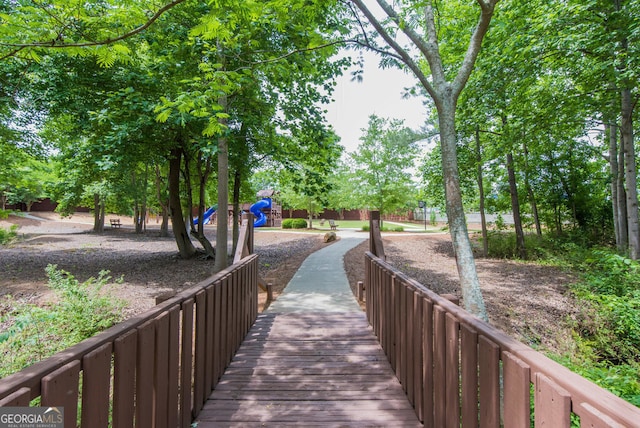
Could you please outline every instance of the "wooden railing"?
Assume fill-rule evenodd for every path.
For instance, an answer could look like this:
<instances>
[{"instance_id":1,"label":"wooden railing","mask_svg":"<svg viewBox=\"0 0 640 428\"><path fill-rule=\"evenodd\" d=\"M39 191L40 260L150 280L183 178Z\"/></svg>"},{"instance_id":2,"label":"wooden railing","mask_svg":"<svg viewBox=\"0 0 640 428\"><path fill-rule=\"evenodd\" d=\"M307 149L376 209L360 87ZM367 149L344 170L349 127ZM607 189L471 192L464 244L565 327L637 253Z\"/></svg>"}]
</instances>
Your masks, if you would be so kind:
<instances>
[{"instance_id":1,"label":"wooden railing","mask_svg":"<svg viewBox=\"0 0 640 428\"><path fill-rule=\"evenodd\" d=\"M239 261L227 269L141 314L19 372L0 380L0 406L28 406L33 399L40 398L40 406L64 407L65 426L100 427L189 427L193 418L197 415L257 317L258 279L257 255L243 255L240 249Z\"/></svg>"},{"instance_id":2,"label":"wooden railing","mask_svg":"<svg viewBox=\"0 0 640 428\"><path fill-rule=\"evenodd\" d=\"M489 325L421 284L400 272L370 251L365 258L366 313L369 321L418 416L426 427L548 427L559 428L570 427L572 415L579 417L581 427L640 427L640 409L619 398ZM381 243L371 243L372 250Z\"/></svg>"}]
</instances>

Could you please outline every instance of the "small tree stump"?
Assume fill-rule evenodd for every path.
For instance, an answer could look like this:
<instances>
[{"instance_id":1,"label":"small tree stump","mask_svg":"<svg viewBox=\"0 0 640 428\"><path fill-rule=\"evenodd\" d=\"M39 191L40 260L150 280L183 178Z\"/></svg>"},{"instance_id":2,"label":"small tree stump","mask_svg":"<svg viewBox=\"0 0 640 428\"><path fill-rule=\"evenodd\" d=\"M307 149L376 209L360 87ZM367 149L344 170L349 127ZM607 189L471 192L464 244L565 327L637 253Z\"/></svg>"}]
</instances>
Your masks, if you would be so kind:
<instances>
[{"instance_id":1,"label":"small tree stump","mask_svg":"<svg viewBox=\"0 0 640 428\"><path fill-rule=\"evenodd\" d=\"M326 232L324 236L324 242L326 243L334 241L337 239L336 233L334 232Z\"/></svg>"}]
</instances>

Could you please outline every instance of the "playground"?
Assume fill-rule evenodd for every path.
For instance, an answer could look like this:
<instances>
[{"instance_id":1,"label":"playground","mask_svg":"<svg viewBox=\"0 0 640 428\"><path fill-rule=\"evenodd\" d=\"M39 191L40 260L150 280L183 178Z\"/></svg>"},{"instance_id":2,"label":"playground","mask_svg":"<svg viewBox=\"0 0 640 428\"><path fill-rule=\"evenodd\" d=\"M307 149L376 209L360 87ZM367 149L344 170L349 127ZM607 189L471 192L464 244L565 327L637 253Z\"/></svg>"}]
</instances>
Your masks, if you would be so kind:
<instances>
[{"instance_id":1,"label":"playground","mask_svg":"<svg viewBox=\"0 0 640 428\"><path fill-rule=\"evenodd\" d=\"M154 305L156 297L179 291L197 283L211 274L212 265L199 259L183 260L178 257L173 237L160 238L154 230L160 227L152 221L147 226L148 233L141 235L134 233L132 218L120 217L123 227L116 229L106 228L105 233L98 235L90 232L93 224L93 216L87 213L78 213L69 218L63 218L53 213L37 213L39 219L11 216L6 220L0 220L0 227L8 228L12 224L18 224L19 241L7 247L0 247L0 285L1 295L8 294L36 303L45 300L48 294L44 268L49 264L56 264L82 281L92 276L97 276L100 270L107 269L113 278L123 277L124 281L116 286L115 294L129 302L128 314L132 315L143 311ZM322 243L322 234L278 233L267 232L256 234L256 250L260 255L260 275L274 281L276 295L283 288L307 255L327 245ZM215 240L215 227L207 227L207 235Z\"/></svg>"},{"instance_id":2,"label":"playground","mask_svg":"<svg viewBox=\"0 0 640 428\"><path fill-rule=\"evenodd\" d=\"M115 293L129 303L128 315L139 313L154 305L156 297L185 289L210 275L212 266L201 260L182 260L177 255L173 238L161 238L154 234L155 223L151 222L146 235L137 235L132 231L132 219L121 217L123 228L109 229L102 235L91 234L92 215L79 213L69 218L61 218L55 213L38 213L42 220L11 216L8 220L0 220L0 227L18 224L24 239L8 247L0 248L1 271L0 288L3 292L35 303L47 300L46 279L44 269L50 263L70 272L80 280L97 275L101 269L109 269L113 278L123 277L123 282L116 286ZM478 270L491 321L497 327L527 343L541 343L552 348L563 347L567 342L564 338L569 332L565 322L566 318L574 316L574 306L566 294L566 285L574 279L554 268L493 259L478 259ZM448 233L385 233L384 239L389 261L423 283L428 284L437 292L457 294L457 274ZM322 243L323 234L279 231L256 228L255 243L261 277L273 283L276 296L281 292L308 255L330 244ZM352 289L364 278L362 258L369 245L365 242L346 253L344 266ZM207 233L213 240L216 227L207 227Z\"/></svg>"}]
</instances>

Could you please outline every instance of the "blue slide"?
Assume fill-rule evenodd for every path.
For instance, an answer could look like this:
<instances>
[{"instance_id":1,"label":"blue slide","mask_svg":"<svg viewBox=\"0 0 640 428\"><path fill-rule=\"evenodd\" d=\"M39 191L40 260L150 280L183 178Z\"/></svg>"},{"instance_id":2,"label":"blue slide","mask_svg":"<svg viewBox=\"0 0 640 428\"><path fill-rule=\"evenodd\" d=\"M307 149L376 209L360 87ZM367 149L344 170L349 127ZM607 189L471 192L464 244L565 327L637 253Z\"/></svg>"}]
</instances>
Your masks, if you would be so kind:
<instances>
[{"instance_id":1,"label":"blue slide","mask_svg":"<svg viewBox=\"0 0 640 428\"><path fill-rule=\"evenodd\" d=\"M267 208L271 208L271 198L264 198L251 206L250 209L251 213L255 215L256 219L254 222L254 227L260 227L265 225L267 221L267 217L262 211L262 209Z\"/></svg>"},{"instance_id":2,"label":"blue slide","mask_svg":"<svg viewBox=\"0 0 640 428\"><path fill-rule=\"evenodd\" d=\"M207 224L210 222L212 215L216 212L217 208L217 205L214 205L203 214L204 223L202 224ZM196 218L193 221L194 225L198 225L199 220L200 219Z\"/></svg>"}]
</instances>

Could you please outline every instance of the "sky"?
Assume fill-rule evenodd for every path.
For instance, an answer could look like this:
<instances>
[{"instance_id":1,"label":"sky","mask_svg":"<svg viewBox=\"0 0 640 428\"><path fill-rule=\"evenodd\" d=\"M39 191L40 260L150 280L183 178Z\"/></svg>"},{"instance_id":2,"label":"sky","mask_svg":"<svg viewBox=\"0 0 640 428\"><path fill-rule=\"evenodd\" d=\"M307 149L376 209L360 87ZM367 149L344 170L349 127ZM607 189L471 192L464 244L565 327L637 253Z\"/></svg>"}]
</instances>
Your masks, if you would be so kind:
<instances>
[{"instance_id":1,"label":"sky","mask_svg":"<svg viewBox=\"0 0 640 428\"><path fill-rule=\"evenodd\" d=\"M403 88L413 86L417 81L414 77L396 69L378 69L379 58L375 54L368 52L364 52L364 70L363 79L361 83L351 81L351 73L355 68L351 69L337 79L337 85L333 94L334 102L327 107L327 119L341 139L340 144L344 146L347 152L352 152L356 150L359 143L359 139L363 134L362 129L367 129L368 119L372 113L384 118L405 120L405 125L411 128L418 129L424 124L427 112L419 98L402 99ZM358 55L352 52L354 58Z\"/></svg>"}]
</instances>

